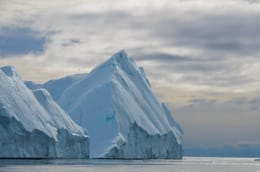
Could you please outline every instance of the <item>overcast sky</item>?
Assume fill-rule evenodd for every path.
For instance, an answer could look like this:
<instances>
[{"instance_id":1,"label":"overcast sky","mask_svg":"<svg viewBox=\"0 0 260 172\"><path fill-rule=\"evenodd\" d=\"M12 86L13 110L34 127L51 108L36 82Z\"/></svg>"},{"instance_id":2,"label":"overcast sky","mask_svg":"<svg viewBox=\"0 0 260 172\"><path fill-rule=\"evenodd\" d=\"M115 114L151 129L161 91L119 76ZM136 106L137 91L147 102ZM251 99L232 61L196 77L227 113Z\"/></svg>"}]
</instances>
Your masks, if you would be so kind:
<instances>
[{"instance_id":1,"label":"overcast sky","mask_svg":"<svg viewBox=\"0 0 260 172\"><path fill-rule=\"evenodd\" d=\"M40 0L0 0L0 65L14 65L24 80L32 80L38 82L42 82L68 74L88 72L98 64L102 62L121 49L125 49L131 57L135 59L138 65L144 67L147 75L157 95L169 105L175 118L180 122L184 129L185 135L184 143L185 147L237 145L241 143L260 144L260 21L260 1L256 0L142 0L75 0L71 1L61 0L44 1Z\"/></svg>"}]
</instances>

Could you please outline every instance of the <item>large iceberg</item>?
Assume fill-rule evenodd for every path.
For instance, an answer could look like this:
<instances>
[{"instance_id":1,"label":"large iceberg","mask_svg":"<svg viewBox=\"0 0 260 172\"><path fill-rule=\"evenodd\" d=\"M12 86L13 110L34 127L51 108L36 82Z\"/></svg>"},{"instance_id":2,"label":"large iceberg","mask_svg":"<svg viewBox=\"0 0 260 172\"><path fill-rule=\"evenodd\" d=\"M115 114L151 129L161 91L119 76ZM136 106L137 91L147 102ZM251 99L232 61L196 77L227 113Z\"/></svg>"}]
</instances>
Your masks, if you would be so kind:
<instances>
[{"instance_id":1,"label":"large iceberg","mask_svg":"<svg viewBox=\"0 0 260 172\"><path fill-rule=\"evenodd\" d=\"M183 131L179 124L173 118L165 104L159 101L152 90L151 86L144 73L143 68L138 68L132 58L128 57L125 51L120 51L114 55L108 60L94 69L88 74L74 75L55 80L51 80L43 85L53 96L57 102L71 117L77 124L87 129L91 140L90 149L90 157L101 158L143 159L156 158L181 159L183 155L182 142Z\"/></svg>"},{"instance_id":2,"label":"large iceberg","mask_svg":"<svg viewBox=\"0 0 260 172\"><path fill-rule=\"evenodd\" d=\"M75 123L56 103L52 98L46 89L43 88L31 91L25 85L16 72L14 68L10 66L0 68L0 158L89 158L89 140L86 131Z\"/></svg>"}]
</instances>

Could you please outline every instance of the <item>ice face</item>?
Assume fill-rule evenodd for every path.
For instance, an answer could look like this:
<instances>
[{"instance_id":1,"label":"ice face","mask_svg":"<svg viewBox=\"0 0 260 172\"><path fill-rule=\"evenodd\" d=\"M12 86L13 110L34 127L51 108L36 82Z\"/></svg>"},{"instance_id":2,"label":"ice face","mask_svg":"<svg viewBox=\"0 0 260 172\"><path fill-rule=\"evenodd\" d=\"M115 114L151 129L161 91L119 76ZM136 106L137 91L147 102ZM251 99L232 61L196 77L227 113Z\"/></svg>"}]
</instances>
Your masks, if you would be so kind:
<instances>
[{"instance_id":1,"label":"ice face","mask_svg":"<svg viewBox=\"0 0 260 172\"><path fill-rule=\"evenodd\" d=\"M133 59L128 56L125 51L120 51L103 63L84 76L77 79L72 76L67 85L58 80L52 80L52 85L47 83L43 85L52 93L54 89L62 88L63 92L55 98L57 102L72 118L78 124L87 129L91 138L90 153L92 157L132 158L182 158L182 152L181 144L183 132L181 127L173 118L168 108L157 99L146 76L143 68L139 68L135 63ZM144 138L140 139L138 133L142 135ZM144 144L134 144L138 141ZM150 144L151 140L155 144ZM66 78L61 79L66 81Z\"/></svg>"},{"instance_id":2,"label":"ice face","mask_svg":"<svg viewBox=\"0 0 260 172\"><path fill-rule=\"evenodd\" d=\"M4 72L6 76L13 77L14 76L18 76L18 75L14 67L12 66L3 66L5 67L1 67L2 72Z\"/></svg>"},{"instance_id":3,"label":"ice face","mask_svg":"<svg viewBox=\"0 0 260 172\"><path fill-rule=\"evenodd\" d=\"M88 138L84 130L73 122L71 118L56 104L47 91L43 89L34 91L35 94L25 86L24 82L20 78L13 67L6 67L0 68L0 139L0 157L19 158L45 158L50 157L57 158L55 157L68 158L84 158L88 157Z\"/></svg>"}]
</instances>

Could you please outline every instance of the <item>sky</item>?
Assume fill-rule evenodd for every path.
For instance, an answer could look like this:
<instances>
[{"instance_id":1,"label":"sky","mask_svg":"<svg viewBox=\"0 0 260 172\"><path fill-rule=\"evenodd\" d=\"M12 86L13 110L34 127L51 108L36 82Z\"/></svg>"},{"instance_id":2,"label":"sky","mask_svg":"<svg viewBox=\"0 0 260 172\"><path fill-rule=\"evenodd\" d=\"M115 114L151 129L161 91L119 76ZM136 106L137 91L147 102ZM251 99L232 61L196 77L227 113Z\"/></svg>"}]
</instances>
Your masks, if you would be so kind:
<instances>
[{"instance_id":1,"label":"sky","mask_svg":"<svg viewBox=\"0 0 260 172\"><path fill-rule=\"evenodd\" d=\"M184 127L184 148L214 147L248 145L260 145L260 21L260 1L256 0L156 0L133 0L129 1L115 0L75 0L71 1L61 0L44 1L40 0L0 0L0 66L13 65L24 79L42 83L48 80L75 73L86 73L118 51L124 49L134 59L139 66L143 66L156 94L169 105L175 119Z\"/></svg>"}]
</instances>

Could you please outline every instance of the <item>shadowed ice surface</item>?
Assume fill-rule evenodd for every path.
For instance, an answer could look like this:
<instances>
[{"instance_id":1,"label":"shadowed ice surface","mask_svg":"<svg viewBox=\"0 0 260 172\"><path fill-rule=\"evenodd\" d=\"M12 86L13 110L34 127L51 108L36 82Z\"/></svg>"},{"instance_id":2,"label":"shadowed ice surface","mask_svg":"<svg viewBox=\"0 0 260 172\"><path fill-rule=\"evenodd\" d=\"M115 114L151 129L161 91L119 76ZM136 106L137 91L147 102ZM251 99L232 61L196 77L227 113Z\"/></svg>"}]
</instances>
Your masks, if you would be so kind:
<instances>
[{"instance_id":1,"label":"shadowed ice surface","mask_svg":"<svg viewBox=\"0 0 260 172\"><path fill-rule=\"evenodd\" d=\"M0 160L0 172L47 172L45 171L52 172L92 172L96 171L101 172L143 172L156 172L160 171L171 172L229 172L233 171L238 172L260 172L260 162L252 158L207 158L187 157L182 160L119 160L104 160L100 159L82 160L4 160Z\"/></svg>"}]
</instances>

